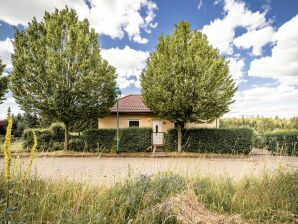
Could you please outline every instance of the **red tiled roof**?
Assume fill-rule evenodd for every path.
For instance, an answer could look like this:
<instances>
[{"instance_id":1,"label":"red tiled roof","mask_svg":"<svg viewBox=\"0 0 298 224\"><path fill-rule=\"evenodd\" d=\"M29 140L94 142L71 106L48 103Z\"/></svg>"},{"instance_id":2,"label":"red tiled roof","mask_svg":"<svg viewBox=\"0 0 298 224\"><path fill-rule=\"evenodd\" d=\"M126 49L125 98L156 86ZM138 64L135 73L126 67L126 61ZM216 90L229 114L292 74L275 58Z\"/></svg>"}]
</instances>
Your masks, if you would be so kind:
<instances>
[{"instance_id":1,"label":"red tiled roof","mask_svg":"<svg viewBox=\"0 0 298 224\"><path fill-rule=\"evenodd\" d=\"M121 112L126 112L130 113L137 112L145 112L150 113L152 112L144 103L141 95L128 95L119 99L118 111ZM117 109L116 104L112 107L111 112L113 113L117 112Z\"/></svg>"}]
</instances>

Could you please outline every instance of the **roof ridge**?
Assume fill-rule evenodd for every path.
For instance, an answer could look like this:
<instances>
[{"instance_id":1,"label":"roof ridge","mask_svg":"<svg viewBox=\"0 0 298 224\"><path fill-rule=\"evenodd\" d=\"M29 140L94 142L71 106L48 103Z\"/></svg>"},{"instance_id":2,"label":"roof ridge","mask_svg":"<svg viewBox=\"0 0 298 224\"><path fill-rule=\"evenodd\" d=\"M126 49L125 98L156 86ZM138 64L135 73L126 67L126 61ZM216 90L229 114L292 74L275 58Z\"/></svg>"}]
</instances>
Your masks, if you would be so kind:
<instances>
[{"instance_id":1,"label":"roof ridge","mask_svg":"<svg viewBox=\"0 0 298 224\"><path fill-rule=\"evenodd\" d=\"M116 103L111 109L111 111L114 112L117 110L119 111L120 112L151 112L151 111L144 102L141 94L129 94L123 97L117 100L119 101L118 107L119 105L118 109L116 109Z\"/></svg>"},{"instance_id":2,"label":"roof ridge","mask_svg":"<svg viewBox=\"0 0 298 224\"><path fill-rule=\"evenodd\" d=\"M143 96L140 94L129 94L127 95L119 98L119 100L120 100L130 96Z\"/></svg>"}]
</instances>

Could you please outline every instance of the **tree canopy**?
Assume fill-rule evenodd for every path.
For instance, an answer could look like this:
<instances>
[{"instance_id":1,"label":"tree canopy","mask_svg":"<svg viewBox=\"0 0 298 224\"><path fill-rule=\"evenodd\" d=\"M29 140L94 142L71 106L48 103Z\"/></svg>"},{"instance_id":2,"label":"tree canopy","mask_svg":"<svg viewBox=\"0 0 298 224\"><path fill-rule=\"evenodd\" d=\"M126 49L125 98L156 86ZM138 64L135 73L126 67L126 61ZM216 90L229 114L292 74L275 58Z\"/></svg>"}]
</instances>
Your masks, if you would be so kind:
<instances>
[{"instance_id":1,"label":"tree canopy","mask_svg":"<svg viewBox=\"0 0 298 224\"><path fill-rule=\"evenodd\" d=\"M14 53L12 57L13 69L11 77L11 88L17 103L19 103L23 110L51 117L64 123L66 127L65 136L65 148L68 148L68 131L69 123L82 118L93 118L106 115L115 101L115 96L113 89L116 84L116 77L115 68L109 65L107 61L103 60L100 55L100 51L98 41L98 35L94 30L90 28L88 20L79 21L75 11L67 8L51 13L46 12L41 22L39 22L34 18L28 25L26 30L16 32L14 42Z\"/></svg>"},{"instance_id":2,"label":"tree canopy","mask_svg":"<svg viewBox=\"0 0 298 224\"><path fill-rule=\"evenodd\" d=\"M4 77L3 74L5 66L2 62L1 58L0 60L0 105L5 99L5 95L8 89L8 79L5 75Z\"/></svg>"},{"instance_id":3,"label":"tree canopy","mask_svg":"<svg viewBox=\"0 0 298 224\"><path fill-rule=\"evenodd\" d=\"M198 123L205 122L210 122L221 116L225 113L229 111L229 105L233 102L232 98L236 90L235 83L229 73L228 63L223 56L219 55L218 50L213 48L208 42L207 37L198 31L191 31L190 26L187 22L182 21L176 26L172 35L161 36L158 41L156 48L147 61L147 66L141 75L141 82L143 98L147 106L161 117L177 123L178 131L178 150L181 151L181 126L187 122L194 122Z\"/></svg>"}]
</instances>

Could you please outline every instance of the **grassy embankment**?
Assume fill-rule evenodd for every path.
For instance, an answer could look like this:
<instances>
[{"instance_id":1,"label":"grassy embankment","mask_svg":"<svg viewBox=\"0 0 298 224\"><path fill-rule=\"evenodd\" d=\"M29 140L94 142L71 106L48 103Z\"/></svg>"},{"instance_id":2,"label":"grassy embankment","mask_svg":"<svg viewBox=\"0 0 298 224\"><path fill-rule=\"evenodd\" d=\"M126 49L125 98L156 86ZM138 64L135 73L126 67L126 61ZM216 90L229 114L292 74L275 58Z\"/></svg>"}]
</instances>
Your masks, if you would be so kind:
<instances>
[{"instance_id":1,"label":"grassy embankment","mask_svg":"<svg viewBox=\"0 0 298 224\"><path fill-rule=\"evenodd\" d=\"M195 220L208 220L213 223L292 223L298 216L298 173L278 172L272 175L265 174L261 177L248 177L236 182L227 178L209 178L195 177L191 179L169 173L161 174L153 177L143 176L122 182L111 188L100 187L92 185L67 182L44 181L36 177L26 177L14 176L8 181L1 175L0 180L0 220L4 221L36 223L146 223L191 223Z\"/></svg>"}]
</instances>

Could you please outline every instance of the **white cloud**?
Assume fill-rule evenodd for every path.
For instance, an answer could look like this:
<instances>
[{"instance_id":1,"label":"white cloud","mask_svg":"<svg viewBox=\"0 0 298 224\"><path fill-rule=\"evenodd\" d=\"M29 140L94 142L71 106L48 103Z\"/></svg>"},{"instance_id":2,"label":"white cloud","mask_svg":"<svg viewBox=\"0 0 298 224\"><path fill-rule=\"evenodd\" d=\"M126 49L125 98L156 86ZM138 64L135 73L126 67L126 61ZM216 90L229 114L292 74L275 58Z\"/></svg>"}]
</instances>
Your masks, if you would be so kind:
<instances>
[{"instance_id":1,"label":"white cloud","mask_svg":"<svg viewBox=\"0 0 298 224\"><path fill-rule=\"evenodd\" d=\"M120 88L125 88L129 86L135 84L138 88L139 86L139 81L138 83L139 76L143 69L145 68L146 64L146 60L149 56L149 52L139 51L140 50L135 50L127 46L124 47L126 48L120 49L118 48L102 49L101 52L102 57L105 59L112 65L117 68L116 69L118 74L118 79L117 81L120 86ZM130 78L134 77L138 80L136 81L131 79L129 81L128 78Z\"/></svg>"},{"instance_id":2,"label":"white cloud","mask_svg":"<svg viewBox=\"0 0 298 224\"><path fill-rule=\"evenodd\" d=\"M34 15L39 21L44 14L44 11L52 12L56 8L60 9L65 7L65 5L76 10L80 19L88 18L91 26L100 34L104 34L114 38L123 38L126 31L130 39L138 43L147 43L148 40L140 36L142 30L149 32L157 25L154 23L155 13L157 7L155 3L150 0L132 0L128 1L120 0L122 1L112 0L90 0L91 9L90 10L84 0L28 0L24 1L12 0L2 0L0 10L0 19L11 25L27 25L28 22L32 20ZM146 11L146 16L144 19L141 14L141 9Z\"/></svg>"},{"instance_id":3,"label":"white cloud","mask_svg":"<svg viewBox=\"0 0 298 224\"><path fill-rule=\"evenodd\" d=\"M234 80L235 80L237 86L238 85L246 80L243 79L244 75L244 66L245 64L243 59L241 59L233 57L230 57L226 59L230 61L229 64L229 71Z\"/></svg>"},{"instance_id":4,"label":"white cloud","mask_svg":"<svg viewBox=\"0 0 298 224\"><path fill-rule=\"evenodd\" d=\"M6 40L2 41L0 39L0 58L6 66L6 68L10 68L12 67L11 60L11 55L13 52L13 50L12 39L6 38Z\"/></svg>"},{"instance_id":5,"label":"white cloud","mask_svg":"<svg viewBox=\"0 0 298 224\"><path fill-rule=\"evenodd\" d=\"M246 116L255 116L257 115L269 117L273 117L277 115L283 117L287 117L298 116L298 89L291 86L284 85L280 85L276 87L270 87L264 86L252 88L241 92L237 92L235 98L236 102L230 106L230 112L225 115L225 117L239 117L243 115Z\"/></svg>"},{"instance_id":6,"label":"white cloud","mask_svg":"<svg viewBox=\"0 0 298 224\"><path fill-rule=\"evenodd\" d=\"M273 38L276 42L276 44L272 50L272 55L253 60L251 63L248 73L249 76L268 78L272 78L279 81L281 83L288 85L298 85L298 28L298 15L282 25L274 35Z\"/></svg>"},{"instance_id":7,"label":"white cloud","mask_svg":"<svg viewBox=\"0 0 298 224\"><path fill-rule=\"evenodd\" d=\"M220 53L227 54L233 54L233 40L235 36L235 29L238 27L242 27L247 29L247 31L252 31L263 27L268 24L265 17L266 11L262 13L258 12L253 12L246 7L245 3L237 0L225 0L224 8L225 16L221 19L218 18L214 20L209 24L203 27L202 32L206 34L210 43L215 47L219 49Z\"/></svg>"},{"instance_id":8,"label":"white cloud","mask_svg":"<svg viewBox=\"0 0 298 224\"><path fill-rule=\"evenodd\" d=\"M272 41L273 35L274 35L274 31L272 27L271 26L267 26L263 28L258 30L254 30L246 33L234 39L234 43L236 47L248 49L252 47L252 54L258 56L262 54L262 47Z\"/></svg>"},{"instance_id":9,"label":"white cloud","mask_svg":"<svg viewBox=\"0 0 298 224\"><path fill-rule=\"evenodd\" d=\"M214 0L213 5L217 5L221 3L222 0Z\"/></svg>"},{"instance_id":10,"label":"white cloud","mask_svg":"<svg viewBox=\"0 0 298 224\"><path fill-rule=\"evenodd\" d=\"M203 0L199 0L199 2L197 8L199 11L200 9L201 8L203 4Z\"/></svg>"},{"instance_id":11,"label":"white cloud","mask_svg":"<svg viewBox=\"0 0 298 224\"><path fill-rule=\"evenodd\" d=\"M8 92L5 97L6 97L6 100L1 104L0 105L0 120L3 119L4 119L7 117L7 113L9 106L11 109L12 114L16 114L15 115L19 113L23 113L23 112L15 101L16 100L12 97L12 93L10 92Z\"/></svg>"}]
</instances>

